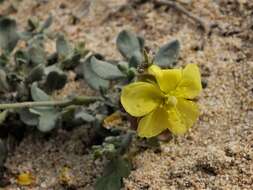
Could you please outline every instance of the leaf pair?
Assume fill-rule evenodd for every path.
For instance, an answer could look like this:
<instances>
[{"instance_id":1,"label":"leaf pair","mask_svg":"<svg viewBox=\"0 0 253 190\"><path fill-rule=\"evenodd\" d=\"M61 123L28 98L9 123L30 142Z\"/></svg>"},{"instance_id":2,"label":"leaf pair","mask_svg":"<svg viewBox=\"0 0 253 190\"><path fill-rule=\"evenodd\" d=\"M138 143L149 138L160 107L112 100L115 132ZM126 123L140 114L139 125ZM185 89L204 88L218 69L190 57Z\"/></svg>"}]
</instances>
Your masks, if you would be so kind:
<instances>
[{"instance_id":1,"label":"leaf pair","mask_svg":"<svg viewBox=\"0 0 253 190\"><path fill-rule=\"evenodd\" d=\"M119 34L116 41L117 47L122 56L126 58L129 63L130 67L134 67L137 68L137 66L141 64L143 59L144 40L144 39L128 31L124 30L123 31L119 33Z\"/></svg>"},{"instance_id":2,"label":"leaf pair","mask_svg":"<svg viewBox=\"0 0 253 190\"><path fill-rule=\"evenodd\" d=\"M175 64L177 60L179 54L180 46L179 42L178 40L174 40L164 45L159 49L154 58L153 62L159 66L163 68L172 68Z\"/></svg>"},{"instance_id":3,"label":"leaf pair","mask_svg":"<svg viewBox=\"0 0 253 190\"><path fill-rule=\"evenodd\" d=\"M59 113L57 109L53 107L36 107L38 108L23 109L19 110L19 114L22 121L26 124L30 126L37 126L38 129L43 132L47 132L53 129L56 125L56 123L60 114ZM49 101L50 97L43 91L39 88L38 89L37 83L33 83L31 88L31 92L32 98L35 101Z\"/></svg>"}]
</instances>

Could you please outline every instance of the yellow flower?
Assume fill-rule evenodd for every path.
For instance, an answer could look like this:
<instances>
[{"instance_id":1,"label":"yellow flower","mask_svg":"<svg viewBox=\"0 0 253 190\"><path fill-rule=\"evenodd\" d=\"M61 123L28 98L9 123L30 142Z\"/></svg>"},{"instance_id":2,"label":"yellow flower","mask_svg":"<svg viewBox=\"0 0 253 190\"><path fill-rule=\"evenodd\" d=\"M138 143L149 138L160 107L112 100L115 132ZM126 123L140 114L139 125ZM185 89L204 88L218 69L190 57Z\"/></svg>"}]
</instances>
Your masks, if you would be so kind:
<instances>
[{"instance_id":1,"label":"yellow flower","mask_svg":"<svg viewBox=\"0 0 253 190\"><path fill-rule=\"evenodd\" d=\"M123 88L121 96L121 102L126 111L131 115L135 117L142 117L139 122L137 131L139 136L148 138L156 136L168 128L173 134L178 135L184 134L195 122L199 115L198 105L191 100L198 96L202 90L200 73L196 64L189 64L183 69L162 69L155 65L150 66L148 69L148 73L154 76L157 83L147 82L136 82L128 85Z\"/></svg>"}]
</instances>

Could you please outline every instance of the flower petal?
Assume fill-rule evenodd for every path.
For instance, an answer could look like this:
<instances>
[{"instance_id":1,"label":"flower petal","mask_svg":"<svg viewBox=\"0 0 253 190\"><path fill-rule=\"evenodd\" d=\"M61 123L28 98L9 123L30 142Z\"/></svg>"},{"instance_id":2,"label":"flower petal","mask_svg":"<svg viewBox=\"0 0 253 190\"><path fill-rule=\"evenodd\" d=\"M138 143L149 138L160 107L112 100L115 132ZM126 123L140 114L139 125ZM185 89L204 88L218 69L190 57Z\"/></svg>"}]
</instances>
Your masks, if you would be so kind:
<instances>
[{"instance_id":1,"label":"flower petal","mask_svg":"<svg viewBox=\"0 0 253 190\"><path fill-rule=\"evenodd\" d=\"M170 91L175 90L175 89L179 83L182 77L182 69L162 69L159 67L155 65L153 65L148 68L148 70L149 74L154 75L156 79L159 86L161 90L167 94Z\"/></svg>"},{"instance_id":2,"label":"flower petal","mask_svg":"<svg viewBox=\"0 0 253 190\"><path fill-rule=\"evenodd\" d=\"M202 90L201 79L201 78L198 66L195 64L188 64L183 71L182 79L178 85L175 92L175 96L188 99L192 99L199 95Z\"/></svg>"},{"instance_id":3,"label":"flower petal","mask_svg":"<svg viewBox=\"0 0 253 190\"><path fill-rule=\"evenodd\" d=\"M155 85L150 83L144 82L135 82L124 87L121 94L121 102L125 110L131 115L136 117L140 117L145 115L151 112L152 111L160 104L163 97L162 93L159 88Z\"/></svg>"},{"instance_id":4,"label":"flower petal","mask_svg":"<svg viewBox=\"0 0 253 190\"><path fill-rule=\"evenodd\" d=\"M196 121L199 115L199 111L198 106L197 104L191 101L179 98L178 97L178 101L176 107L172 108L168 110L169 118L169 123L170 123L169 127L168 127L171 132L176 135L181 135L185 133L189 128L193 126L193 125Z\"/></svg>"},{"instance_id":5,"label":"flower petal","mask_svg":"<svg viewBox=\"0 0 253 190\"><path fill-rule=\"evenodd\" d=\"M139 123L137 132L140 137L144 137L148 138L159 135L162 132L167 129L169 124L168 119L168 112L163 108L159 107L152 112L142 118Z\"/></svg>"}]
</instances>

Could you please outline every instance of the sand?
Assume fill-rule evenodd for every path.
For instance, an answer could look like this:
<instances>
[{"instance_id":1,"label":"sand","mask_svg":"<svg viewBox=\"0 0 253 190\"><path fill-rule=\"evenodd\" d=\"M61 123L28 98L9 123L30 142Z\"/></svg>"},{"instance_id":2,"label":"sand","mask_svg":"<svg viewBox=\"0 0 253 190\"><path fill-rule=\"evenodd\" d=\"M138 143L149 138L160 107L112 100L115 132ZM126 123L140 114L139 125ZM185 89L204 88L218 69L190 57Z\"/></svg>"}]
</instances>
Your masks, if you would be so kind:
<instances>
[{"instance_id":1,"label":"sand","mask_svg":"<svg viewBox=\"0 0 253 190\"><path fill-rule=\"evenodd\" d=\"M180 1L190 12L202 18L207 22L219 23L220 29L215 29L211 35L206 39L203 50L199 49L203 38L203 33L193 21L172 9L154 7L152 3L146 3L132 10L127 9L115 15L108 21L102 22L109 12L117 9L124 1L111 0L105 1L94 0L88 9L89 1L71 0L40 1L24 0L19 3L17 12L10 15L16 18L22 29L30 16L34 15L44 19L50 11L54 17L52 30L64 32L72 40L85 41L90 50L104 54L108 59L121 57L116 50L115 39L119 31L126 29L133 31L145 37L147 46L154 50L171 39L178 39L182 46L178 65L182 66L189 63L195 63L200 66L203 78L207 82L207 86L203 91L198 101L201 106L201 115L198 121L188 134L182 137L174 137L170 142L162 143L161 152L157 153L152 149L139 152L133 159L134 169L128 178L124 179L124 189L137 190L209 189L226 190L253 189L253 56L252 13L253 3L245 0L188 0ZM62 130L57 131L47 140L36 134L27 136L9 157L6 165L13 174L10 185L5 189L20 189L15 182L15 174L27 170L31 172L36 178L36 182L27 189L64 189L59 183L58 178L61 168L68 165L73 185L77 189L91 190L96 177L100 175L104 162L100 160L93 160L89 150L89 146L85 146L85 136L88 140L88 128L76 129L69 133ZM71 26L72 14L80 16L80 22ZM6 10L12 0L0 5L0 10ZM75 86L74 91L80 92L80 87ZM49 45L49 51L55 48Z\"/></svg>"}]
</instances>

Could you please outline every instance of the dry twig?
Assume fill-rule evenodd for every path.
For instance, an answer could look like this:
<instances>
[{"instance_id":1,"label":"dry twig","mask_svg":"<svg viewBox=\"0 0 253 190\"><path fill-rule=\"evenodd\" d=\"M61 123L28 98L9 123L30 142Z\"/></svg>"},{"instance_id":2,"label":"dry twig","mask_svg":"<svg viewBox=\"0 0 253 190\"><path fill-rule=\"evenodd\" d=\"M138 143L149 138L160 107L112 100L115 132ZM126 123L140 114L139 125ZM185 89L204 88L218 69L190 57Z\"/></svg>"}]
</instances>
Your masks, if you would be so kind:
<instances>
[{"instance_id":1,"label":"dry twig","mask_svg":"<svg viewBox=\"0 0 253 190\"><path fill-rule=\"evenodd\" d=\"M181 13L185 15L189 18L197 23L201 28L202 29L208 34L211 32L211 28L214 27L214 24L211 24L206 21L203 19L193 14L181 5L174 0L152 0L154 4L161 5L165 5L173 8Z\"/></svg>"}]
</instances>

